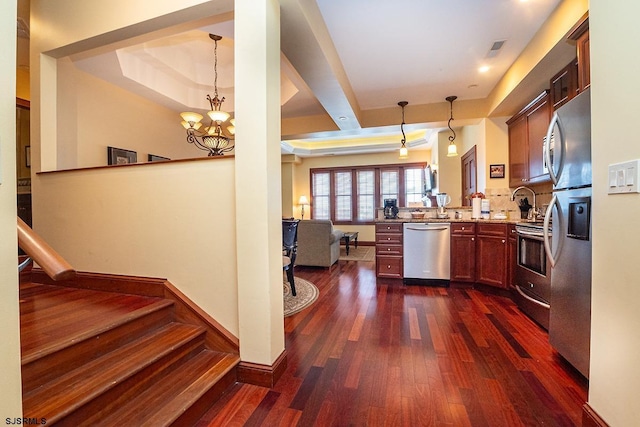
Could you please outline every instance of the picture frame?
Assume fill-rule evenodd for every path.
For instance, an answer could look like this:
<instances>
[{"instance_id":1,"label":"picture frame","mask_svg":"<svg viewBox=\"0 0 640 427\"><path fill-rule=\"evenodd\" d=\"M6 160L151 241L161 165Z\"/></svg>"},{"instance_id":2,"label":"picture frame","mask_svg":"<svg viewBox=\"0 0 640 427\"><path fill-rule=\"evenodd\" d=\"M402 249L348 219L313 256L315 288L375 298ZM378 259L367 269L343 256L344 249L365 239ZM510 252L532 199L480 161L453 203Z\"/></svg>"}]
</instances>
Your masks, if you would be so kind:
<instances>
[{"instance_id":1,"label":"picture frame","mask_svg":"<svg viewBox=\"0 0 640 427\"><path fill-rule=\"evenodd\" d=\"M137 163L137 153L134 151L113 147L108 147L108 165L117 165L126 164Z\"/></svg>"},{"instance_id":2,"label":"picture frame","mask_svg":"<svg viewBox=\"0 0 640 427\"><path fill-rule=\"evenodd\" d=\"M30 168L31 164L31 150L30 145L26 146L25 147L25 164L27 168Z\"/></svg>"},{"instance_id":3,"label":"picture frame","mask_svg":"<svg viewBox=\"0 0 640 427\"><path fill-rule=\"evenodd\" d=\"M490 167L490 177L491 179L498 178L504 178L505 176L505 164L491 164Z\"/></svg>"},{"instance_id":4,"label":"picture frame","mask_svg":"<svg viewBox=\"0 0 640 427\"><path fill-rule=\"evenodd\" d=\"M172 160L169 158L160 156L152 154L148 154L148 161L151 162L161 161L165 161Z\"/></svg>"}]
</instances>

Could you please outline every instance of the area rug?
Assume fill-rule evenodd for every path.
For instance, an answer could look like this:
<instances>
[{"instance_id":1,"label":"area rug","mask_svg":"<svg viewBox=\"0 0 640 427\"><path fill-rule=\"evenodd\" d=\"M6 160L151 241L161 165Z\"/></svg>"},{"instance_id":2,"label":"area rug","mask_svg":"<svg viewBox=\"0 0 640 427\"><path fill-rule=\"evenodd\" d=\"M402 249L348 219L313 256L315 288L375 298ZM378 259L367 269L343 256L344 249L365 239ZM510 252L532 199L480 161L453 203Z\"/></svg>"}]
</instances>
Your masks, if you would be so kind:
<instances>
[{"instance_id":1,"label":"area rug","mask_svg":"<svg viewBox=\"0 0 640 427\"><path fill-rule=\"evenodd\" d=\"M317 299L319 295L319 290L314 284L304 279L298 277L294 277L296 292L296 296L292 295L290 286L288 282L283 283L284 301L284 316L287 317L299 312L305 309L314 303Z\"/></svg>"},{"instance_id":2,"label":"area rug","mask_svg":"<svg viewBox=\"0 0 640 427\"><path fill-rule=\"evenodd\" d=\"M375 250L375 246L361 246L357 248L350 246L349 255L346 255L346 251L345 247L340 247L340 255L339 260L352 261L374 261Z\"/></svg>"}]
</instances>

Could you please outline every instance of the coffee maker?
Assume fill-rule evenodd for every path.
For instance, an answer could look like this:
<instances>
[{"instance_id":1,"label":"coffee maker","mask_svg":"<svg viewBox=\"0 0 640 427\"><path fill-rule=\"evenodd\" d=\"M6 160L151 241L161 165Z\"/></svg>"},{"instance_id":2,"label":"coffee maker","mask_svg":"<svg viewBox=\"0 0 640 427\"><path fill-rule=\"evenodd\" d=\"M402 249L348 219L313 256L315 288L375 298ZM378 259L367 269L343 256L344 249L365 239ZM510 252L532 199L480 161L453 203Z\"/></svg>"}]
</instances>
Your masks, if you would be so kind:
<instances>
[{"instance_id":1,"label":"coffee maker","mask_svg":"<svg viewBox=\"0 0 640 427\"><path fill-rule=\"evenodd\" d=\"M384 199L384 208L383 210L385 219L396 219L398 214L397 199Z\"/></svg>"},{"instance_id":2,"label":"coffee maker","mask_svg":"<svg viewBox=\"0 0 640 427\"><path fill-rule=\"evenodd\" d=\"M439 193L436 195L436 199L438 207L437 214L437 218L442 218L440 219L448 218L448 215L446 211L446 206L451 202L451 198L448 194L444 193Z\"/></svg>"}]
</instances>

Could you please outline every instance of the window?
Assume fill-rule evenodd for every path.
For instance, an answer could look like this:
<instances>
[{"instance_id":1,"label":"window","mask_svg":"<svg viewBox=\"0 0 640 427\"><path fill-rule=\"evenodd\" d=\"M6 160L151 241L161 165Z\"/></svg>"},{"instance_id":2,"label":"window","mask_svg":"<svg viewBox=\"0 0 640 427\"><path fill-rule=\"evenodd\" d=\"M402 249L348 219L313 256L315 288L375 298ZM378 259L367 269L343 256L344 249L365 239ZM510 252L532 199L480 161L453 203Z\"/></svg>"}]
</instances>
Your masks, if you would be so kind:
<instances>
[{"instance_id":1,"label":"window","mask_svg":"<svg viewBox=\"0 0 640 427\"><path fill-rule=\"evenodd\" d=\"M406 206L410 203L415 202L421 203L425 186L424 179L425 175L424 170L425 164L350 167L327 169L311 169L312 218L316 219L329 219L336 223L365 223L372 222L376 217L376 208L384 206L384 199L398 199L398 206Z\"/></svg>"},{"instance_id":2,"label":"window","mask_svg":"<svg viewBox=\"0 0 640 427\"><path fill-rule=\"evenodd\" d=\"M335 218L336 221L352 221L352 176L351 172L335 172Z\"/></svg>"},{"instance_id":3,"label":"window","mask_svg":"<svg viewBox=\"0 0 640 427\"><path fill-rule=\"evenodd\" d=\"M360 221L373 221L375 218L375 171L371 170L361 170L357 172L357 205L358 209L357 214L357 219Z\"/></svg>"},{"instance_id":4,"label":"window","mask_svg":"<svg viewBox=\"0 0 640 427\"><path fill-rule=\"evenodd\" d=\"M330 219L330 173L326 172L327 173L318 173L312 174L312 189L311 193L313 202L312 207L312 214L314 219Z\"/></svg>"},{"instance_id":5,"label":"window","mask_svg":"<svg viewBox=\"0 0 640 427\"><path fill-rule=\"evenodd\" d=\"M405 169L405 198L406 204L408 207L410 203L422 203L423 192L424 184L424 168L413 168L409 169Z\"/></svg>"}]
</instances>

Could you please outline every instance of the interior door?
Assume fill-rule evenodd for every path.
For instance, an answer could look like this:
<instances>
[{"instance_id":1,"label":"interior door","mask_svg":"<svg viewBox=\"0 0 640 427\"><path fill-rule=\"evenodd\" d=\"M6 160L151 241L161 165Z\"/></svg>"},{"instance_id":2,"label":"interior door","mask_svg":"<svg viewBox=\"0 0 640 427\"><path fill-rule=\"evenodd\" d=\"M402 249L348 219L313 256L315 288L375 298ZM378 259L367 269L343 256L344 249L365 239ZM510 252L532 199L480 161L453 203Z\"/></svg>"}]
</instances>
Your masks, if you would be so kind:
<instances>
[{"instance_id":1,"label":"interior door","mask_svg":"<svg viewBox=\"0 0 640 427\"><path fill-rule=\"evenodd\" d=\"M474 145L470 150L461 157L462 189L462 206L471 206L471 194L476 193L477 191L477 175L476 152L476 146Z\"/></svg>"}]
</instances>

